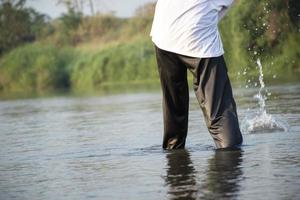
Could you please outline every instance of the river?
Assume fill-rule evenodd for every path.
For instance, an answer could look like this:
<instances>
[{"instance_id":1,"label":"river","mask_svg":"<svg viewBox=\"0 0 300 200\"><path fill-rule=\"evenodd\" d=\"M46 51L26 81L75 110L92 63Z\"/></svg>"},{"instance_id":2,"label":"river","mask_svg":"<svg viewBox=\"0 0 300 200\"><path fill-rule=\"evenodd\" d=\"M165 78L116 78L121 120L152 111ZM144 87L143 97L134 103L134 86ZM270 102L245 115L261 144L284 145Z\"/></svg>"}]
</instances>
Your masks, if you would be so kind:
<instances>
[{"instance_id":1,"label":"river","mask_svg":"<svg viewBox=\"0 0 300 200\"><path fill-rule=\"evenodd\" d=\"M253 133L244 132L244 143L241 150L233 151L215 151L214 144L207 131L201 111L192 91L191 93L189 131L185 150L165 151L161 149L162 135L162 120L161 95L160 90L149 92L124 93L109 95L80 97L76 96L64 96L0 101L0 200L20 199L24 200L43 199L68 199L72 200L93 199L245 199L300 199L300 84L271 85L268 89L271 94L266 102L267 112L277 119L286 122L287 131L260 131ZM253 97L257 92L258 88L234 88L240 122L242 124L247 114L257 108L257 103Z\"/></svg>"}]
</instances>

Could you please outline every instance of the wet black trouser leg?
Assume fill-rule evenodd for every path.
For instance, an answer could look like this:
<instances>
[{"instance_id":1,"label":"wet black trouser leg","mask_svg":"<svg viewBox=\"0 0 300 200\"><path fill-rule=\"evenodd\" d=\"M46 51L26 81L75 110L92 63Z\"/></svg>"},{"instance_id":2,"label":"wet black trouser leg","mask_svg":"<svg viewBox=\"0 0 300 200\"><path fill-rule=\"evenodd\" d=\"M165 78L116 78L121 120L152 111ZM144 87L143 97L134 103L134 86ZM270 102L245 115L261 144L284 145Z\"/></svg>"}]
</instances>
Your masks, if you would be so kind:
<instances>
[{"instance_id":1,"label":"wet black trouser leg","mask_svg":"<svg viewBox=\"0 0 300 200\"><path fill-rule=\"evenodd\" d=\"M226 148L235 147L241 144L243 139L240 131L236 109L236 104L233 97L231 85L227 73L227 68L223 56L208 58L198 58L185 56L162 50L156 47L156 55L163 95L163 108L164 128L163 149L175 149L184 148L188 129L189 94L187 75L187 68L192 72L194 79L194 90L198 101L203 112L208 129L215 142L217 148Z\"/></svg>"}]
</instances>

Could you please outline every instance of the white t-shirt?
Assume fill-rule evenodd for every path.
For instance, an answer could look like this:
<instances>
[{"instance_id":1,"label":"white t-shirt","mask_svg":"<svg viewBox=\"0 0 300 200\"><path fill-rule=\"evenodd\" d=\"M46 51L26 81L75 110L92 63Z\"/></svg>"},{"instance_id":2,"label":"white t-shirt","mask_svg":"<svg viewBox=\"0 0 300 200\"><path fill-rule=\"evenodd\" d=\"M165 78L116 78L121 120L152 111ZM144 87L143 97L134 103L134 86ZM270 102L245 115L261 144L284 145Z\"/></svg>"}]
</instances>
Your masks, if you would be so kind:
<instances>
[{"instance_id":1,"label":"white t-shirt","mask_svg":"<svg viewBox=\"0 0 300 200\"><path fill-rule=\"evenodd\" d=\"M176 53L193 57L217 57L224 54L223 46L218 29L218 22L232 4L234 0L158 0L155 11L155 14L151 32L152 40L156 46L164 50Z\"/></svg>"}]
</instances>

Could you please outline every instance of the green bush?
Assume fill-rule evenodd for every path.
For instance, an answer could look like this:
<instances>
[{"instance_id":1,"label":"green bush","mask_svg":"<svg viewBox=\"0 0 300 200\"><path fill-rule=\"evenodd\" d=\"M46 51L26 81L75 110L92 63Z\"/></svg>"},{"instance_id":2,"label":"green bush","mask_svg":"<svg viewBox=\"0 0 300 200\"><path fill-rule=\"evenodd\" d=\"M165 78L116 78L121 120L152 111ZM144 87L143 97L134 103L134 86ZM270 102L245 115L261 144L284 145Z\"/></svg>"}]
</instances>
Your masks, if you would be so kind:
<instances>
[{"instance_id":1,"label":"green bush","mask_svg":"<svg viewBox=\"0 0 300 200\"><path fill-rule=\"evenodd\" d=\"M74 90L96 89L105 84L123 84L133 82L144 82L142 81L157 79L157 73L153 48L152 44L149 40L142 39L125 44L121 44L87 55L85 52L72 63L71 76L71 83Z\"/></svg>"},{"instance_id":2,"label":"green bush","mask_svg":"<svg viewBox=\"0 0 300 200\"><path fill-rule=\"evenodd\" d=\"M26 0L18 0L14 1L1 1L0 6L0 55L4 53L25 43L32 42L41 36L44 28L42 28L48 24L46 23L47 17L44 15L39 13L33 9L24 7Z\"/></svg>"},{"instance_id":3,"label":"green bush","mask_svg":"<svg viewBox=\"0 0 300 200\"><path fill-rule=\"evenodd\" d=\"M0 90L3 92L43 92L60 88L69 87L69 74L66 67L72 58L73 51L69 49L58 49L53 46L45 46L41 44L33 44L21 47L14 50L2 57L0 61Z\"/></svg>"},{"instance_id":4,"label":"green bush","mask_svg":"<svg viewBox=\"0 0 300 200\"><path fill-rule=\"evenodd\" d=\"M266 69L265 71L267 77L273 74L277 74L283 77L293 76L295 72L300 71L300 53L299 39L299 32L300 18L295 11L293 7L299 7L300 5L299 1L295 0L282 1L272 0L254 0L250 1L244 0L240 0L232 9L227 17L221 22L220 27L225 49L225 56L231 73L240 72L247 67L249 76L257 72L256 60L260 58L263 62Z\"/></svg>"}]
</instances>

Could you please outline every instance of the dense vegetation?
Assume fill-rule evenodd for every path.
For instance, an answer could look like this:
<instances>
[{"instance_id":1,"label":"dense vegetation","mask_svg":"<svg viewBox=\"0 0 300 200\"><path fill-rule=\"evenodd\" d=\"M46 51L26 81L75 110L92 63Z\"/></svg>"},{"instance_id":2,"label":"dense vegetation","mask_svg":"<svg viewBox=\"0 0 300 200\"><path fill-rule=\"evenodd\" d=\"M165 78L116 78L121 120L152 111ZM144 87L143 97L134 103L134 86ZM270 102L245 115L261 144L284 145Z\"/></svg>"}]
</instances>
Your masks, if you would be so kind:
<instances>
[{"instance_id":1,"label":"dense vegetation","mask_svg":"<svg viewBox=\"0 0 300 200\"><path fill-rule=\"evenodd\" d=\"M300 2L296 0L284 0L280 1L276 0L254 0L248 1L244 0L240 0L237 6L233 8L225 20L221 24L221 29L227 53L227 61L232 70L238 70L242 67L246 67L253 71L256 66L254 62L257 58L261 58L264 62L265 67L267 67L266 73L271 72L288 76L296 72L300 73L300 49L298 44L300 44Z\"/></svg>"},{"instance_id":2,"label":"dense vegetation","mask_svg":"<svg viewBox=\"0 0 300 200\"><path fill-rule=\"evenodd\" d=\"M154 52L149 36L154 8L152 4L145 5L136 11L136 15L129 19L122 19L110 14L98 14L91 16L84 16L69 5L69 11L58 19L50 20L45 16L33 10L24 7L25 0L8 1L2 0L0 7L0 64L0 93L19 92L46 92L60 89L85 90L94 90L108 84L122 84L158 81ZM274 74L283 77L289 77L300 72L300 19L300 3L296 0L286 0L282 1L274 0L240 0L230 13L222 22L220 26L224 43L229 71L234 79L239 72L247 71L247 76L256 73L255 59L261 58L266 69L265 73L270 77Z\"/></svg>"}]
</instances>

